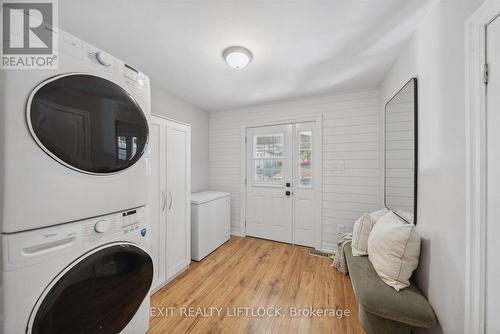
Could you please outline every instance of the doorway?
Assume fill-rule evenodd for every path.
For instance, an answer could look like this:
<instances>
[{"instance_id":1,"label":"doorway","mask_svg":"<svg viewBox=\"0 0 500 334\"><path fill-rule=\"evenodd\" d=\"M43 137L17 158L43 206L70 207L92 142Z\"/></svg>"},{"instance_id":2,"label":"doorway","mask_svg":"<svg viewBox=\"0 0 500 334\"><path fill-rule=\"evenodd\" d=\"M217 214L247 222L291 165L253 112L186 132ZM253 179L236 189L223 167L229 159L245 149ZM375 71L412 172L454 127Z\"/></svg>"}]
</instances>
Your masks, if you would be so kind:
<instances>
[{"instance_id":1,"label":"doorway","mask_svg":"<svg viewBox=\"0 0 500 334\"><path fill-rule=\"evenodd\" d=\"M266 239L311 247L318 247L318 223L320 214L321 178L319 138L320 134L316 122L302 122L286 124L254 127L246 128L246 173L245 178L246 196L245 235Z\"/></svg>"}]
</instances>

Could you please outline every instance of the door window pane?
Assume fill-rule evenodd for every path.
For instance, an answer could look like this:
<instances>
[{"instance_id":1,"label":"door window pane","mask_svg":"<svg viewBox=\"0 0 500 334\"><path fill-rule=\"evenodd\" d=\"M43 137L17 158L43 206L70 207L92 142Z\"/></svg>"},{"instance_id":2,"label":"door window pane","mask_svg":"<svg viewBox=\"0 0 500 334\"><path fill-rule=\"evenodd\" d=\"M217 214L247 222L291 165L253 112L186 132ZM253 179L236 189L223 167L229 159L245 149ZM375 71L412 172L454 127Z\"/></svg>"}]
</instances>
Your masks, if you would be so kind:
<instances>
[{"instance_id":1,"label":"door window pane","mask_svg":"<svg viewBox=\"0 0 500 334\"><path fill-rule=\"evenodd\" d=\"M299 187L304 188L312 188L312 131L300 131L299 134Z\"/></svg>"},{"instance_id":2,"label":"door window pane","mask_svg":"<svg viewBox=\"0 0 500 334\"><path fill-rule=\"evenodd\" d=\"M256 160L255 163L255 173L254 180L257 181L263 181L264 168L263 165L263 160Z\"/></svg>"},{"instance_id":3,"label":"door window pane","mask_svg":"<svg viewBox=\"0 0 500 334\"><path fill-rule=\"evenodd\" d=\"M263 183L282 184L283 180L283 176L284 154L283 149L284 145L283 134L272 134L268 135L256 135L253 140L254 146L253 152L254 160L254 181L257 183Z\"/></svg>"},{"instance_id":4,"label":"door window pane","mask_svg":"<svg viewBox=\"0 0 500 334\"><path fill-rule=\"evenodd\" d=\"M258 135L254 136L254 158L283 158L283 134L273 134L271 135Z\"/></svg>"}]
</instances>

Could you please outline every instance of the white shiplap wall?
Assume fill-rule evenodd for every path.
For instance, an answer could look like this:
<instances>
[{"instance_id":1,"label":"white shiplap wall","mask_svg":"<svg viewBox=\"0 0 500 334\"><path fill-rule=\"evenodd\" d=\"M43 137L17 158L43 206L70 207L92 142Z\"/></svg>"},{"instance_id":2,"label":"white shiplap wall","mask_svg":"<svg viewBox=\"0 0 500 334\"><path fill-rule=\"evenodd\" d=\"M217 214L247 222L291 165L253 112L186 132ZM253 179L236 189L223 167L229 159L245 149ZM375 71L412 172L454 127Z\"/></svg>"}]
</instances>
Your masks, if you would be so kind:
<instances>
[{"instance_id":1,"label":"white shiplap wall","mask_svg":"<svg viewBox=\"0 0 500 334\"><path fill-rule=\"evenodd\" d=\"M322 250L332 250L338 238L339 226L344 225L346 231L350 230L356 219L364 213L377 210L380 204L379 135L379 96L377 90L365 90L354 92L320 96L298 100L220 112L210 112L209 119L209 183L211 189L231 192L231 228L233 234L240 234L241 182L241 155L242 127L264 122L270 124L283 123L289 120L307 117L323 117L323 181L322 224ZM345 163L345 170L341 171L335 170L339 160Z\"/></svg>"}]
</instances>

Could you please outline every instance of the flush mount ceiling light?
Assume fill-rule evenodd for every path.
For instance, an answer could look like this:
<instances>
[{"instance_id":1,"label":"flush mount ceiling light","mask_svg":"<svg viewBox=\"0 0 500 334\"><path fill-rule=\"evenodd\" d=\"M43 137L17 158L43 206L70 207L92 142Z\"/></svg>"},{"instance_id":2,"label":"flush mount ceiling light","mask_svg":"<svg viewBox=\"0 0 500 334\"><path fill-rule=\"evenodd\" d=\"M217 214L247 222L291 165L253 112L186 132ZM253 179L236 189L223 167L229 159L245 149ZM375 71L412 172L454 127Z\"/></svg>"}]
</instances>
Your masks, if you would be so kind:
<instances>
[{"instance_id":1,"label":"flush mount ceiling light","mask_svg":"<svg viewBox=\"0 0 500 334\"><path fill-rule=\"evenodd\" d=\"M227 64L231 67L235 69L241 69L245 67L249 64L252 59L252 53L247 49L243 47L237 46L233 46L224 50L223 57Z\"/></svg>"}]
</instances>

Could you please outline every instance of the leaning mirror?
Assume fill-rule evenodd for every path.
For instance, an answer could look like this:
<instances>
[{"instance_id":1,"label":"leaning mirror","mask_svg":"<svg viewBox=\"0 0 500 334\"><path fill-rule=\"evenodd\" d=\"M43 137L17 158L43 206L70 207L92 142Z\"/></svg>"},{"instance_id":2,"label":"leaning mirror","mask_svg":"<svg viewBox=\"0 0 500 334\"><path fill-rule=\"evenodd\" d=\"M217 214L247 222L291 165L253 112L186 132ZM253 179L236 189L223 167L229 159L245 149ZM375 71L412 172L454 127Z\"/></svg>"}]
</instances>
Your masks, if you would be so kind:
<instances>
[{"instance_id":1,"label":"leaning mirror","mask_svg":"<svg viewBox=\"0 0 500 334\"><path fill-rule=\"evenodd\" d=\"M417 114L418 107L417 79L413 78L386 104L385 111L385 186L384 196L385 206L396 214L401 218L410 223L416 223L417 179Z\"/></svg>"}]
</instances>

